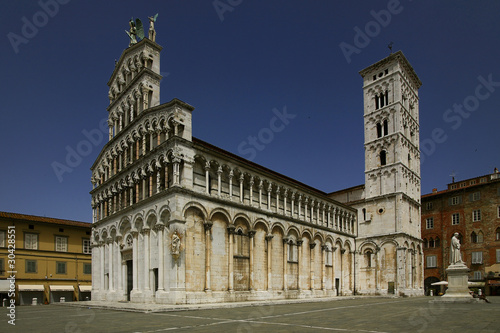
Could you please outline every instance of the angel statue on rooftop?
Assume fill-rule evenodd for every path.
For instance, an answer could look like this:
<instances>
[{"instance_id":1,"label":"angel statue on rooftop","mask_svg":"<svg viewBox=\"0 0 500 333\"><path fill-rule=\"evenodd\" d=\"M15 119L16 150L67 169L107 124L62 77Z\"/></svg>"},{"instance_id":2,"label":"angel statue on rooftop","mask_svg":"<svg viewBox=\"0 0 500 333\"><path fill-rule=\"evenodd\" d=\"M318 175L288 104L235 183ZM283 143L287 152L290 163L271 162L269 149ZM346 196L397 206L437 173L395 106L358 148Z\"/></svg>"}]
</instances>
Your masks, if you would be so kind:
<instances>
[{"instance_id":1,"label":"angel statue on rooftop","mask_svg":"<svg viewBox=\"0 0 500 333\"><path fill-rule=\"evenodd\" d=\"M130 38L129 47L137 43L137 37L138 37L143 40L144 36L144 32L142 23L139 18L134 21L132 17L129 21L130 29L130 31L125 30L125 31L129 37Z\"/></svg>"},{"instance_id":2,"label":"angel statue on rooftop","mask_svg":"<svg viewBox=\"0 0 500 333\"><path fill-rule=\"evenodd\" d=\"M149 32L148 37L151 41L155 42L156 37L156 33L155 29L154 24L155 23L158 16L158 14L157 12L154 16L148 17L150 22Z\"/></svg>"}]
</instances>

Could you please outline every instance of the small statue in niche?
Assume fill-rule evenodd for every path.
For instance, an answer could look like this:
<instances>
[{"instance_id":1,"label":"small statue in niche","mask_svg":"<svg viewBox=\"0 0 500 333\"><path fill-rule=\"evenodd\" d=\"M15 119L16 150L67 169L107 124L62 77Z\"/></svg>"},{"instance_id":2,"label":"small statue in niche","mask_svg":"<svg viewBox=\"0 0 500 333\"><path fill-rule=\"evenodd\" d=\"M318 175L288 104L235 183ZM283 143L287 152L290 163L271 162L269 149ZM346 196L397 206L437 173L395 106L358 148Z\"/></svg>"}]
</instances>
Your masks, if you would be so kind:
<instances>
[{"instance_id":1,"label":"small statue in niche","mask_svg":"<svg viewBox=\"0 0 500 333\"><path fill-rule=\"evenodd\" d=\"M177 259L180 255L181 240L177 232L174 232L171 239L171 250L173 257Z\"/></svg>"}]
</instances>

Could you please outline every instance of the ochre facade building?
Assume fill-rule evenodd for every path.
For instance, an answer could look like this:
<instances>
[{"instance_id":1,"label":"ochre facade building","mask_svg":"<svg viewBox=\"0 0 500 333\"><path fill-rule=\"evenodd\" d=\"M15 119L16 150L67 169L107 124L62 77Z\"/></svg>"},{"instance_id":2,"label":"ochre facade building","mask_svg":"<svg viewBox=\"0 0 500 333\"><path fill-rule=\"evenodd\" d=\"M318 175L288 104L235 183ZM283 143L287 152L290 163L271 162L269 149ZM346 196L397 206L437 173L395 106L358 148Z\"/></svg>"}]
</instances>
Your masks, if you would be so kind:
<instances>
[{"instance_id":1,"label":"ochre facade building","mask_svg":"<svg viewBox=\"0 0 500 333\"><path fill-rule=\"evenodd\" d=\"M67 302L91 299L91 278L92 274L91 253L91 224L83 222L6 212L0 212L0 289L1 299L13 299L8 295L14 292L16 303L21 305L37 303L44 304L63 301Z\"/></svg>"}]
</instances>

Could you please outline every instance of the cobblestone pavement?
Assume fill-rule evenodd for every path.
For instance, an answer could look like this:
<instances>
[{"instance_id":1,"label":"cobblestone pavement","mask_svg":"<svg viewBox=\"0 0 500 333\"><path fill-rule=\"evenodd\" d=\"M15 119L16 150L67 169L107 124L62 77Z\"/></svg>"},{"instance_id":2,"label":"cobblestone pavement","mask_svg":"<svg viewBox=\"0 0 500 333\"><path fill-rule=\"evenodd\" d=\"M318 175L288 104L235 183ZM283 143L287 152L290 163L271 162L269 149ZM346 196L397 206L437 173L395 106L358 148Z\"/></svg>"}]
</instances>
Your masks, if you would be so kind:
<instances>
[{"instance_id":1,"label":"cobblestone pavement","mask_svg":"<svg viewBox=\"0 0 500 333\"><path fill-rule=\"evenodd\" d=\"M140 312L123 311L93 307L97 302L80 302L84 307L69 303L56 305L34 306L19 306L15 308L15 326L9 324L8 308L1 308L0 332L63 332L67 333L88 332L139 332L143 333L162 332L316 332L324 331L381 333L386 332L468 332L481 333L500 332L500 297L490 297L491 303L454 304L430 303L431 297L405 298L354 297L348 298L338 298L312 302L283 302L267 304L231 304L198 306L170 307L151 305ZM108 303L107 306L117 308L117 304ZM129 304L120 304L126 308Z\"/></svg>"}]
</instances>

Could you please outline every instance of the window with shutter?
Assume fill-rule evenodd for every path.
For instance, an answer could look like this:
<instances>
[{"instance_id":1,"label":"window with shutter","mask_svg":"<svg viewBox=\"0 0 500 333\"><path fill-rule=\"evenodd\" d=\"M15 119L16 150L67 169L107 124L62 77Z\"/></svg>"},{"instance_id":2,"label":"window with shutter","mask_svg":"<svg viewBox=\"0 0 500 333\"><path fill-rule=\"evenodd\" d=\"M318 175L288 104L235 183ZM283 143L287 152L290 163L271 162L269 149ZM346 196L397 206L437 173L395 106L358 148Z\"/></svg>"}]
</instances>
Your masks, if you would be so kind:
<instances>
[{"instance_id":1,"label":"window with shutter","mask_svg":"<svg viewBox=\"0 0 500 333\"><path fill-rule=\"evenodd\" d=\"M431 218L427 218L426 221L426 228L429 229L433 229L434 227L434 221L432 217Z\"/></svg>"},{"instance_id":2,"label":"window with shutter","mask_svg":"<svg viewBox=\"0 0 500 333\"><path fill-rule=\"evenodd\" d=\"M67 246L67 239L66 237L56 236L55 242L56 240L56 246L55 250L58 252L66 252L68 251Z\"/></svg>"},{"instance_id":3,"label":"window with shutter","mask_svg":"<svg viewBox=\"0 0 500 333\"><path fill-rule=\"evenodd\" d=\"M476 222L481 220L481 210L474 210L472 213L473 222Z\"/></svg>"},{"instance_id":4,"label":"window with shutter","mask_svg":"<svg viewBox=\"0 0 500 333\"><path fill-rule=\"evenodd\" d=\"M431 255L426 257L426 267L428 268L432 268L437 267L437 262L436 257L435 255Z\"/></svg>"},{"instance_id":5,"label":"window with shutter","mask_svg":"<svg viewBox=\"0 0 500 333\"><path fill-rule=\"evenodd\" d=\"M472 252L472 264L482 264L482 252Z\"/></svg>"},{"instance_id":6,"label":"window with shutter","mask_svg":"<svg viewBox=\"0 0 500 333\"><path fill-rule=\"evenodd\" d=\"M28 273L36 273L37 271L37 261L35 260L26 260L25 263L25 272Z\"/></svg>"},{"instance_id":7,"label":"window with shutter","mask_svg":"<svg viewBox=\"0 0 500 333\"><path fill-rule=\"evenodd\" d=\"M37 250L38 248L38 234L25 233L25 244L24 248L26 249Z\"/></svg>"},{"instance_id":8,"label":"window with shutter","mask_svg":"<svg viewBox=\"0 0 500 333\"><path fill-rule=\"evenodd\" d=\"M0 247L6 247L6 232L2 230L0 232Z\"/></svg>"}]
</instances>

